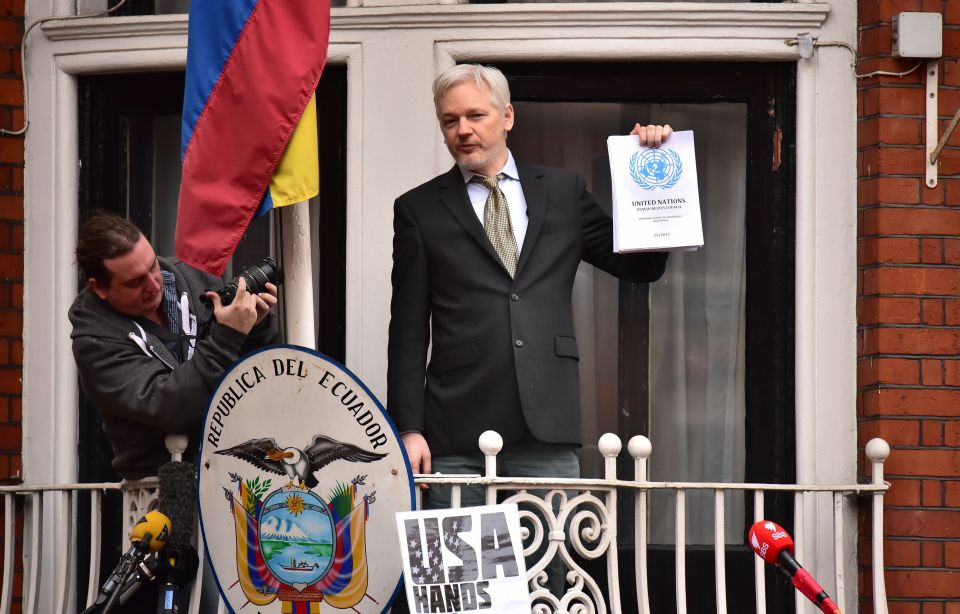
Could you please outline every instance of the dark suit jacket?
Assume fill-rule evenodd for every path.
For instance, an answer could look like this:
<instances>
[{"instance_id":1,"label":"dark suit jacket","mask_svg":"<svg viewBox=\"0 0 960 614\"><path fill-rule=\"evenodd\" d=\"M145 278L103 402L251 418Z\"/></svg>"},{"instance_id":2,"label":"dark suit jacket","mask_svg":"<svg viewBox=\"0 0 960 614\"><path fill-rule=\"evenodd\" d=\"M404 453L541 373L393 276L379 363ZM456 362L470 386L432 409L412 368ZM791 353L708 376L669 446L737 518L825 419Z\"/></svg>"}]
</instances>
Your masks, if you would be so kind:
<instances>
[{"instance_id":1,"label":"dark suit jacket","mask_svg":"<svg viewBox=\"0 0 960 614\"><path fill-rule=\"evenodd\" d=\"M667 253L616 254L612 253L612 222L586 190L584 180L576 173L517 162L519 174L528 209L529 223L514 280L504 269L469 201L462 175L457 167L402 195L395 201L391 315L388 350L388 410L400 432L415 430L424 434L434 456L476 450L478 437L485 429L497 430L507 443L528 439L557 443L580 443L578 355L571 310L571 294L577 268L582 259L620 278L632 281L654 281L664 273ZM426 358L431 335L433 343L428 367Z\"/></svg>"}]
</instances>

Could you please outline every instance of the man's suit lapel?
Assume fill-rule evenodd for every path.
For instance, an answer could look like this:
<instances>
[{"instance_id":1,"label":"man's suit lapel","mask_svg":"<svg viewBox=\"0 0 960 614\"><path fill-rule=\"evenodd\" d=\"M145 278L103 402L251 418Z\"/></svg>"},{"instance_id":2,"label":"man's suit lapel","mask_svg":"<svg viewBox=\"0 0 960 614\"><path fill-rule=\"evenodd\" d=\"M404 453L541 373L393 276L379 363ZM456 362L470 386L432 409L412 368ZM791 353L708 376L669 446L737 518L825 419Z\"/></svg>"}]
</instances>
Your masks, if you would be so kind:
<instances>
[{"instance_id":1,"label":"man's suit lapel","mask_svg":"<svg viewBox=\"0 0 960 614\"><path fill-rule=\"evenodd\" d=\"M483 226L477 216L469 199L462 175L456 165L450 171L443 176L439 185L441 202L446 206L451 213L478 243L496 262L502 266L500 259L485 233Z\"/></svg>"},{"instance_id":2,"label":"man's suit lapel","mask_svg":"<svg viewBox=\"0 0 960 614\"><path fill-rule=\"evenodd\" d=\"M439 187L441 201L477 242L498 264L502 264L470 202L462 175L455 165L451 170L442 177ZM525 262L529 259L541 231L547 208L547 192L543 182L543 173L528 165L517 162L518 172L527 206L528 225L518 263L517 276L522 270Z\"/></svg>"},{"instance_id":3,"label":"man's suit lapel","mask_svg":"<svg viewBox=\"0 0 960 614\"><path fill-rule=\"evenodd\" d=\"M524 196L527 205L528 225L518 263L517 276L522 272L525 262L529 259L541 232L547 208L547 192L544 180L543 173L530 166L517 161L517 167Z\"/></svg>"}]
</instances>

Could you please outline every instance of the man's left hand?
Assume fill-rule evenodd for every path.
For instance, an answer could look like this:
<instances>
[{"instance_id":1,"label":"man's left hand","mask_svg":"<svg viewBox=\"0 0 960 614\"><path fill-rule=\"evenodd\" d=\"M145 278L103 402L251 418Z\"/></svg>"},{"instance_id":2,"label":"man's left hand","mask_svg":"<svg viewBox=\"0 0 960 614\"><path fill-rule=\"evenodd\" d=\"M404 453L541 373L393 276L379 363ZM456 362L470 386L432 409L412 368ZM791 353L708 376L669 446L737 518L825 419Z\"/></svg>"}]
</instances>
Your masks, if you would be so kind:
<instances>
[{"instance_id":1,"label":"man's left hand","mask_svg":"<svg viewBox=\"0 0 960 614\"><path fill-rule=\"evenodd\" d=\"M257 313L256 325L260 324L269 313L272 308L278 304L278 289L274 284L267 282L264 287L265 292L261 292L256 295L257 299L256 309Z\"/></svg>"},{"instance_id":2,"label":"man's left hand","mask_svg":"<svg viewBox=\"0 0 960 614\"><path fill-rule=\"evenodd\" d=\"M640 146L646 146L656 148L666 141L670 134L672 134L672 129L670 125L642 125L637 122L629 135L639 135Z\"/></svg>"}]
</instances>

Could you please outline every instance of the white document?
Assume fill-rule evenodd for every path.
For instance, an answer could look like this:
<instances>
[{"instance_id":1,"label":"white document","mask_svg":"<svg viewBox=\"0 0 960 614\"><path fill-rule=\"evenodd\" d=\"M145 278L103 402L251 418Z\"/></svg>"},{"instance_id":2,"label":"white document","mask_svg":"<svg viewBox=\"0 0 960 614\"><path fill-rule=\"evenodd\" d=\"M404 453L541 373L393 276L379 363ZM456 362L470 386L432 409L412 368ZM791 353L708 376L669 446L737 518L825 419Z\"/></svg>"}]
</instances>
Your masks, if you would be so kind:
<instances>
[{"instance_id":1,"label":"white document","mask_svg":"<svg viewBox=\"0 0 960 614\"><path fill-rule=\"evenodd\" d=\"M660 148L639 147L639 136L610 136L607 141L612 180L614 239L614 251L619 253L643 251L691 251L704 245L700 210L693 131L679 131L673 133Z\"/></svg>"},{"instance_id":2,"label":"white document","mask_svg":"<svg viewBox=\"0 0 960 614\"><path fill-rule=\"evenodd\" d=\"M404 567L405 592L411 614L452 613L478 610L506 614L530 614L530 607L517 504L497 505L396 513L396 520Z\"/></svg>"}]
</instances>

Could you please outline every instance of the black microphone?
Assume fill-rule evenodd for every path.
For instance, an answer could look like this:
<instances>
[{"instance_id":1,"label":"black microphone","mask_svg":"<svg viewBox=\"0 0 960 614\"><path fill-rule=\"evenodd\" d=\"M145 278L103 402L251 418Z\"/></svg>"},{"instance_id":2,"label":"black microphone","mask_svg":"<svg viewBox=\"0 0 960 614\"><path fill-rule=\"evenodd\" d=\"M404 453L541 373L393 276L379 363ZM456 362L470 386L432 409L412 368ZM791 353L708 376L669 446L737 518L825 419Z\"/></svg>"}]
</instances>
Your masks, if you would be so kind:
<instances>
[{"instance_id":1,"label":"black microphone","mask_svg":"<svg viewBox=\"0 0 960 614\"><path fill-rule=\"evenodd\" d=\"M158 474L159 479L158 508L169 516L176 530L158 556L156 574L161 584L156 612L165 614L175 612L178 604L181 589L194 579L199 565L199 557L192 543L196 518L195 503L196 479L193 464L175 460L166 463L160 467Z\"/></svg>"},{"instance_id":2,"label":"black microphone","mask_svg":"<svg viewBox=\"0 0 960 614\"><path fill-rule=\"evenodd\" d=\"M168 516L172 525L176 530L167 541L167 546L177 546L192 545L196 516L195 506L196 486L195 470L192 464L181 461L170 461L161 466L158 472L159 483L158 502L158 509Z\"/></svg>"},{"instance_id":3,"label":"black microphone","mask_svg":"<svg viewBox=\"0 0 960 614\"><path fill-rule=\"evenodd\" d=\"M139 574L143 574L145 578L149 578L149 568L144 566L145 559L153 552L160 550L165 544L171 533L171 524L169 519L159 511L151 511L141 518L131 531L130 539L132 543L130 549L121 556L120 560L102 587L94 603L87 611L92 611L103 606L103 612L108 612L118 600L118 598L130 589Z\"/></svg>"}]
</instances>

